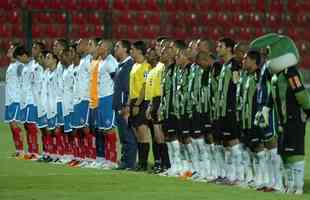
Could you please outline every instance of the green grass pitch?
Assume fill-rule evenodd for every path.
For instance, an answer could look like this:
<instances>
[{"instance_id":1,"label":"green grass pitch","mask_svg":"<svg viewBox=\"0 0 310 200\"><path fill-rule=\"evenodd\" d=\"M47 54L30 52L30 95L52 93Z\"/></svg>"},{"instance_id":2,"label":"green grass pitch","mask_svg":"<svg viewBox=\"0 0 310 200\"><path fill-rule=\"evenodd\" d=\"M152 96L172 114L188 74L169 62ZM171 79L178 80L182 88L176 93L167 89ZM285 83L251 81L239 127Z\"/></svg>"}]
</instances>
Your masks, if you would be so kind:
<instances>
[{"instance_id":1,"label":"green grass pitch","mask_svg":"<svg viewBox=\"0 0 310 200\"><path fill-rule=\"evenodd\" d=\"M253 200L257 199L262 200L275 200L310 199L310 167L309 163L310 159L310 123L307 127L308 132L307 136L306 145L307 152L305 176L305 194L301 196L296 196L284 194L268 193L257 192L253 190L235 187L204 183L199 183L188 181L184 181L177 178L161 177L142 173L104 170L69 168L62 166L57 166L50 164L37 163L32 161L24 161L16 160L10 157L14 149L12 145L11 134L7 125L0 123L0 200L91 200L95 199L106 200L116 200L120 199L129 200L171 200L175 199L180 200L196 200L200 199L207 200Z\"/></svg>"}]
</instances>

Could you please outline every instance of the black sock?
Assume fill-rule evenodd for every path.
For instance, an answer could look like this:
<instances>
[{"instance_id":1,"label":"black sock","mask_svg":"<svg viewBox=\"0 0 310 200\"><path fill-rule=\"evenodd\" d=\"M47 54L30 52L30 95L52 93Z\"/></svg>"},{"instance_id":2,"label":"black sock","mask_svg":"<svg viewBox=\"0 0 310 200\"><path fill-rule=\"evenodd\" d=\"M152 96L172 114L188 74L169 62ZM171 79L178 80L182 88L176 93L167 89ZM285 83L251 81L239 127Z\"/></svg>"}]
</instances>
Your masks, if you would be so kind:
<instances>
[{"instance_id":1,"label":"black sock","mask_svg":"<svg viewBox=\"0 0 310 200\"><path fill-rule=\"evenodd\" d=\"M163 168L167 169L171 167L169 157L168 151L168 147L167 147L166 143L162 143L161 146L161 152L162 164L162 168Z\"/></svg>"},{"instance_id":2,"label":"black sock","mask_svg":"<svg viewBox=\"0 0 310 200\"><path fill-rule=\"evenodd\" d=\"M141 143L142 149L142 153L143 151L142 156L142 161L141 163L143 168L146 169L147 169L148 163L148 157L150 146L150 144L148 143Z\"/></svg>"},{"instance_id":3,"label":"black sock","mask_svg":"<svg viewBox=\"0 0 310 200\"><path fill-rule=\"evenodd\" d=\"M153 151L154 161L155 167L158 167L160 165L161 161L161 145L155 142L153 142L152 145Z\"/></svg>"},{"instance_id":4,"label":"black sock","mask_svg":"<svg viewBox=\"0 0 310 200\"><path fill-rule=\"evenodd\" d=\"M142 143L138 143L138 167L141 167L142 163L142 153L143 155L142 150Z\"/></svg>"}]
</instances>

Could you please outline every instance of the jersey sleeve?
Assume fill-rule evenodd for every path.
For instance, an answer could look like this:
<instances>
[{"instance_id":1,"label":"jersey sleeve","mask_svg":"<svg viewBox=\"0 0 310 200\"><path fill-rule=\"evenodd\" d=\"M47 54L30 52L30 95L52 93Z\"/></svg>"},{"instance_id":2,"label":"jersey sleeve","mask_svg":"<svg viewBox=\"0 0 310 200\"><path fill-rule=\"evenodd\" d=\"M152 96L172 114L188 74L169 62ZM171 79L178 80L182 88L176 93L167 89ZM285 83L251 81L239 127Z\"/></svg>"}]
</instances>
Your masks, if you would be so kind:
<instances>
[{"instance_id":1,"label":"jersey sleeve","mask_svg":"<svg viewBox=\"0 0 310 200\"><path fill-rule=\"evenodd\" d=\"M287 78L289 87L291 88L295 96L298 103L308 116L309 118L310 114L310 95L308 91L305 88L300 74L296 67L297 66L293 66L287 69L286 78Z\"/></svg>"}]
</instances>

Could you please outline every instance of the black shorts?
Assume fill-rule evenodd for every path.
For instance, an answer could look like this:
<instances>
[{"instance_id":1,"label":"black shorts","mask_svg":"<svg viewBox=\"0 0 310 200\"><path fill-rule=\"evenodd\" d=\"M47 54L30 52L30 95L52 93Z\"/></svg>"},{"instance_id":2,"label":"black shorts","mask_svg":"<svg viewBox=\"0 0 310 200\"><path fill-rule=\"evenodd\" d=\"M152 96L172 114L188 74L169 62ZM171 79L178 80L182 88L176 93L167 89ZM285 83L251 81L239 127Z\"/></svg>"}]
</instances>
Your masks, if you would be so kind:
<instances>
[{"instance_id":1,"label":"black shorts","mask_svg":"<svg viewBox=\"0 0 310 200\"><path fill-rule=\"evenodd\" d=\"M253 151L254 150L259 146L259 144L263 143L263 140L262 135L260 129L256 128L251 128L253 129L244 129L243 132L242 142Z\"/></svg>"},{"instance_id":2,"label":"black shorts","mask_svg":"<svg viewBox=\"0 0 310 200\"><path fill-rule=\"evenodd\" d=\"M227 115L219 120L220 126L220 130L224 141L229 141L235 139L239 139L240 137L240 130L238 130L237 125L237 123L235 113L231 112L227 112Z\"/></svg>"},{"instance_id":3,"label":"black shorts","mask_svg":"<svg viewBox=\"0 0 310 200\"><path fill-rule=\"evenodd\" d=\"M178 128L177 133L181 136L188 135L190 134L192 129L191 122L192 122L190 118L189 119L188 115L182 115L178 121Z\"/></svg>"},{"instance_id":4,"label":"black shorts","mask_svg":"<svg viewBox=\"0 0 310 200\"><path fill-rule=\"evenodd\" d=\"M281 154L286 156L295 155L304 155L305 153L305 131L306 123L301 121L300 119L289 119L289 122L283 126L283 134L281 135L282 139L280 146L280 152Z\"/></svg>"},{"instance_id":5,"label":"black shorts","mask_svg":"<svg viewBox=\"0 0 310 200\"><path fill-rule=\"evenodd\" d=\"M136 128L142 125L148 125L148 121L146 117L146 110L148 106L148 102L144 101L139 105L139 112L138 114L134 116L132 115L132 111L134 107L134 102L135 104L136 99L135 99L130 102L130 112L129 123L132 127Z\"/></svg>"},{"instance_id":6,"label":"black shorts","mask_svg":"<svg viewBox=\"0 0 310 200\"><path fill-rule=\"evenodd\" d=\"M209 115L208 113L202 113L201 115L202 131L204 133L211 133L213 129L212 124L210 120Z\"/></svg>"},{"instance_id":7,"label":"black shorts","mask_svg":"<svg viewBox=\"0 0 310 200\"><path fill-rule=\"evenodd\" d=\"M173 115L169 115L168 118L163 120L162 125L162 129L164 132L164 133L169 135L170 134L176 134L178 129L178 121L177 117Z\"/></svg>"},{"instance_id":8,"label":"black shorts","mask_svg":"<svg viewBox=\"0 0 310 200\"><path fill-rule=\"evenodd\" d=\"M152 123L155 124L161 124L160 120L159 122L158 113L158 109L159 111L161 97L154 97L152 100L152 113L151 111Z\"/></svg>"},{"instance_id":9,"label":"black shorts","mask_svg":"<svg viewBox=\"0 0 310 200\"><path fill-rule=\"evenodd\" d=\"M215 142L219 142L219 143L223 141L223 138L221 132L220 126L220 122L219 120L215 120L211 122L211 127L212 125L211 132L211 133L215 141Z\"/></svg>"},{"instance_id":10,"label":"black shorts","mask_svg":"<svg viewBox=\"0 0 310 200\"><path fill-rule=\"evenodd\" d=\"M192 115L191 122L191 134L195 135L196 134L202 134L203 132L203 122L201 113L200 113L196 111L194 111Z\"/></svg>"}]
</instances>

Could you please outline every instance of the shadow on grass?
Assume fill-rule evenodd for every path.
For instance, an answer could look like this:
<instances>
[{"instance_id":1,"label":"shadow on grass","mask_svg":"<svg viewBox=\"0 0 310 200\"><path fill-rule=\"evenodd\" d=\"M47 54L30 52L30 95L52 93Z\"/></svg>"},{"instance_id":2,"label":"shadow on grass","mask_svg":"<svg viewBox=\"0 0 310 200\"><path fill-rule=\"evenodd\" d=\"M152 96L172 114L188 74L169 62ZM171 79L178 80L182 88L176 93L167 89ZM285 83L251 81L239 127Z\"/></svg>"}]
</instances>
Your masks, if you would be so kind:
<instances>
[{"instance_id":1,"label":"shadow on grass","mask_svg":"<svg viewBox=\"0 0 310 200\"><path fill-rule=\"evenodd\" d=\"M305 193L309 194L310 192L310 179L305 179L304 184L304 193Z\"/></svg>"}]
</instances>

